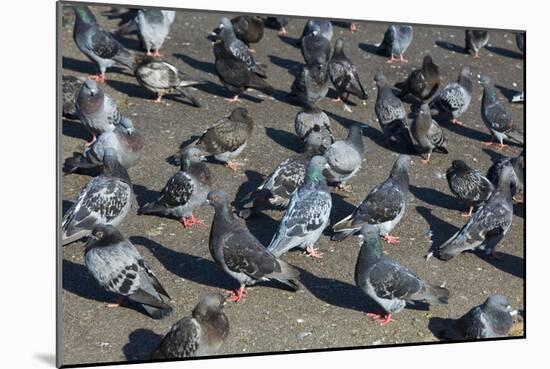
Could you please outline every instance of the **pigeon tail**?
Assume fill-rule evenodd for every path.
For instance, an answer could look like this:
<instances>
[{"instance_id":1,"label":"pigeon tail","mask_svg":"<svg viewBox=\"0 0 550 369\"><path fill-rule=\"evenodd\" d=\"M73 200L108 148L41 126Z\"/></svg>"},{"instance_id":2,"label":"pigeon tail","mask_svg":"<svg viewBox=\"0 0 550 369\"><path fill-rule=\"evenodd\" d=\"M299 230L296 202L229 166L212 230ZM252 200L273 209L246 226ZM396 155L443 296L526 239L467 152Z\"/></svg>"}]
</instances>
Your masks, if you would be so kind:
<instances>
[{"instance_id":1,"label":"pigeon tail","mask_svg":"<svg viewBox=\"0 0 550 369\"><path fill-rule=\"evenodd\" d=\"M252 75L251 78L250 82L248 85L248 87L258 90L268 95L272 95L275 91L275 89L265 81L259 77L255 75Z\"/></svg>"},{"instance_id":2,"label":"pigeon tail","mask_svg":"<svg viewBox=\"0 0 550 369\"><path fill-rule=\"evenodd\" d=\"M425 290L423 294L425 301L431 304L448 304L449 292L446 288L432 285L426 285Z\"/></svg>"},{"instance_id":3,"label":"pigeon tail","mask_svg":"<svg viewBox=\"0 0 550 369\"><path fill-rule=\"evenodd\" d=\"M172 313L173 309L170 305L164 304L165 305L161 308L144 304L142 304L143 307L152 318L158 320L163 319L170 316Z\"/></svg>"},{"instance_id":4,"label":"pigeon tail","mask_svg":"<svg viewBox=\"0 0 550 369\"><path fill-rule=\"evenodd\" d=\"M136 60L135 55L126 49L122 48L119 54L114 57L113 59L117 62L125 66L131 70L132 71L134 71L136 66Z\"/></svg>"}]
</instances>

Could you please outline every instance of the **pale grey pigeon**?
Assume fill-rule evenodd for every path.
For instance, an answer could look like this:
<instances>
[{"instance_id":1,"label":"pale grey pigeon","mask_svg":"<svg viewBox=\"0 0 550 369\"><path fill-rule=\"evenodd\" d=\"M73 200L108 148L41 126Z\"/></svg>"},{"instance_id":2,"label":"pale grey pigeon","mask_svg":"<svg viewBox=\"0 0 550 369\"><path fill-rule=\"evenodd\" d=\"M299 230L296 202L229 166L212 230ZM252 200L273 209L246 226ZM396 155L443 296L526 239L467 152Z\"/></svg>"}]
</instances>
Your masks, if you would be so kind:
<instances>
[{"instance_id":1,"label":"pale grey pigeon","mask_svg":"<svg viewBox=\"0 0 550 369\"><path fill-rule=\"evenodd\" d=\"M399 61L402 63L408 62L403 56L413 40L413 30L412 26L406 25L390 25L384 34L383 40L378 47L378 52L391 58L387 61L390 63L394 61ZM396 58L397 55L400 58Z\"/></svg>"},{"instance_id":2,"label":"pale grey pigeon","mask_svg":"<svg viewBox=\"0 0 550 369\"><path fill-rule=\"evenodd\" d=\"M172 24L175 18L176 12L174 11L155 9L140 9L135 19L138 30L138 35L144 48L148 56L152 56L161 57L159 51L169 33L171 24Z\"/></svg>"}]
</instances>

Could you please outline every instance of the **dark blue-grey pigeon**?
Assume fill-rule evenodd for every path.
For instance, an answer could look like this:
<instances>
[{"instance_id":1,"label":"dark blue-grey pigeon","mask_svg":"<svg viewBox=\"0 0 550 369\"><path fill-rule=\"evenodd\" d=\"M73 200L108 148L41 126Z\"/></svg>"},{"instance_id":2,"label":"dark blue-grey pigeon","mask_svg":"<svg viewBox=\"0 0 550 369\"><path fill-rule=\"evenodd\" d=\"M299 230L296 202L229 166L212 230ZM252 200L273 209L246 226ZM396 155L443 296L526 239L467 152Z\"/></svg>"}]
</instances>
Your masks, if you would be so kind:
<instances>
[{"instance_id":1,"label":"dark blue-grey pigeon","mask_svg":"<svg viewBox=\"0 0 550 369\"><path fill-rule=\"evenodd\" d=\"M321 135L323 140L322 144L323 148L322 152L324 152L334 141L331 129L331 123L327 114L315 104L306 104L303 109L296 114L294 127L297 135L305 143L312 132L316 132Z\"/></svg>"},{"instance_id":2,"label":"dark blue-grey pigeon","mask_svg":"<svg viewBox=\"0 0 550 369\"><path fill-rule=\"evenodd\" d=\"M155 9L140 9L135 18L138 30L138 35L145 50L148 56L160 57L161 55L159 51L169 33L171 24L172 24L175 18L176 12L174 11Z\"/></svg>"},{"instance_id":3,"label":"dark blue-grey pigeon","mask_svg":"<svg viewBox=\"0 0 550 369\"><path fill-rule=\"evenodd\" d=\"M468 108L470 104L472 96L472 89L471 72L469 66L462 66L457 82L448 83L430 103L430 108L439 115L450 115L450 122L453 124L464 125L458 119Z\"/></svg>"},{"instance_id":4,"label":"dark blue-grey pigeon","mask_svg":"<svg viewBox=\"0 0 550 369\"><path fill-rule=\"evenodd\" d=\"M352 213L343 219L336 223L333 227L334 234L331 239L335 241L340 241L359 231L363 225L368 224L376 226L384 240L389 243L399 243L399 237L390 235L390 232L395 228L402 218L405 212L407 204L407 197L409 189L409 181L408 170L411 160L408 155L400 155L394 164L388 178L383 182L372 189L361 203L356 207Z\"/></svg>"},{"instance_id":5,"label":"dark blue-grey pigeon","mask_svg":"<svg viewBox=\"0 0 550 369\"><path fill-rule=\"evenodd\" d=\"M349 127L348 135L346 139L336 141L323 153L329 167L325 172L325 176L328 182L337 183L339 189L347 192L351 192L351 186L345 183L355 176L361 167L365 149L362 134L362 129L360 124L354 124Z\"/></svg>"},{"instance_id":6,"label":"dark blue-grey pigeon","mask_svg":"<svg viewBox=\"0 0 550 369\"><path fill-rule=\"evenodd\" d=\"M135 56L116 40L113 36L102 29L97 22L94 15L87 6L77 5L73 7L75 14L75 23L73 33L73 38L78 48L92 61L96 64L99 74L91 77L102 83L106 80L105 71L116 64L123 65L133 72L135 64Z\"/></svg>"},{"instance_id":7,"label":"dark blue-grey pigeon","mask_svg":"<svg viewBox=\"0 0 550 369\"><path fill-rule=\"evenodd\" d=\"M525 173L525 165L524 152L522 151L519 156L511 158L509 157L504 157L494 162L487 172L487 178L491 181L494 186L498 186L498 181L501 176L502 170L506 167L511 166L513 170L512 181L511 181L513 197L511 198L516 202L523 202Z\"/></svg>"},{"instance_id":8,"label":"dark blue-grey pigeon","mask_svg":"<svg viewBox=\"0 0 550 369\"><path fill-rule=\"evenodd\" d=\"M117 226L123 221L132 206L133 196L131 181L125 168L117 160L116 152L110 148L105 151L103 158L103 171L101 175L92 179L81 191L77 199L65 214L62 221L62 245L68 244L90 235L94 227L100 224L106 224Z\"/></svg>"},{"instance_id":9,"label":"dark blue-grey pigeon","mask_svg":"<svg viewBox=\"0 0 550 369\"><path fill-rule=\"evenodd\" d=\"M173 309L167 302L170 297L138 251L130 241L125 239L117 228L112 225L101 224L94 227L91 233L91 239L87 242L84 254L85 264L89 272L100 285L108 291L119 295L118 301L110 306L121 306L124 297L141 304L142 306L153 319L161 319L169 316Z\"/></svg>"},{"instance_id":10,"label":"dark blue-grey pigeon","mask_svg":"<svg viewBox=\"0 0 550 369\"><path fill-rule=\"evenodd\" d=\"M356 68L352 61L344 54L344 41L342 38L338 38L335 43L334 51L328 65L329 76L333 85L335 88L338 95L337 101L342 99L347 100L350 94L354 95L363 100L367 100L368 96L361 82Z\"/></svg>"},{"instance_id":11,"label":"dark blue-grey pigeon","mask_svg":"<svg viewBox=\"0 0 550 369\"><path fill-rule=\"evenodd\" d=\"M315 29L319 30L320 34L324 37L330 42L333 36L333 31L332 24L329 20L323 19L308 19L304 27L302 34L300 38L302 40L306 36L313 32Z\"/></svg>"},{"instance_id":12,"label":"dark blue-grey pigeon","mask_svg":"<svg viewBox=\"0 0 550 369\"><path fill-rule=\"evenodd\" d=\"M438 66L434 63L432 57L429 55L425 55L421 68L413 70L409 75L406 81L400 84L401 88L401 93L397 96L400 98L407 96L409 94L422 101L429 100L438 90L440 82L440 75Z\"/></svg>"},{"instance_id":13,"label":"dark blue-grey pigeon","mask_svg":"<svg viewBox=\"0 0 550 369\"><path fill-rule=\"evenodd\" d=\"M66 174L70 173L78 169L87 169L99 167L103 165L103 157L106 150L110 148L114 150L118 161L124 168L129 169L138 163L141 159L143 155L144 139L140 132L135 128L131 120L124 115L113 131L105 132L99 135L96 141L85 149L82 153L74 153L73 156L65 160L63 169Z\"/></svg>"},{"instance_id":14,"label":"dark blue-grey pigeon","mask_svg":"<svg viewBox=\"0 0 550 369\"><path fill-rule=\"evenodd\" d=\"M523 133L517 130L515 126L511 115L497 97L497 92L488 76L482 75L479 80L483 87L483 93L481 110L481 114L483 121L489 130L492 136L490 141L484 142L487 145L498 145L497 148L501 151L506 145L502 142L506 139L520 145L524 145L524 140Z\"/></svg>"},{"instance_id":15,"label":"dark blue-grey pigeon","mask_svg":"<svg viewBox=\"0 0 550 369\"><path fill-rule=\"evenodd\" d=\"M418 113L411 125L410 130L413 137L416 141L420 150L419 151L423 153L427 152L427 158L420 161L425 164L429 164L431 156L433 150L444 154L448 154L447 145L447 139L442 129L435 120L432 119L429 106L428 104L422 104Z\"/></svg>"},{"instance_id":16,"label":"dark blue-grey pigeon","mask_svg":"<svg viewBox=\"0 0 550 369\"><path fill-rule=\"evenodd\" d=\"M477 170L470 167L462 160L454 160L451 167L446 170L446 177L450 189L452 193L469 206L469 211L462 216L471 217L474 207L481 204L490 198L495 188L489 179L484 176Z\"/></svg>"},{"instance_id":17,"label":"dark blue-grey pigeon","mask_svg":"<svg viewBox=\"0 0 550 369\"><path fill-rule=\"evenodd\" d=\"M216 353L219 349L228 335L230 327L228 318L223 311L225 303L225 299L223 295L219 293L209 293L202 298L193 310L190 316L185 317L173 324L170 330L163 338L151 356L152 360L208 356Z\"/></svg>"},{"instance_id":18,"label":"dark blue-grey pigeon","mask_svg":"<svg viewBox=\"0 0 550 369\"><path fill-rule=\"evenodd\" d=\"M282 36L286 36L288 33L286 29L286 25L287 26L289 22L289 18L287 17L267 17L263 19L263 20L266 27L274 29L278 31L278 35Z\"/></svg>"},{"instance_id":19,"label":"dark blue-grey pigeon","mask_svg":"<svg viewBox=\"0 0 550 369\"><path fill-rule=\"evenodd\" d=\"M301 51L306 65L311 65L317 62L328 63L330 56L331 50L330 41L321 34L321 30L319 24L314 24L311 32L304 36L301 40Z\"/></svg>"},{"instance_id":20,"label":"dark blue-grey pigeon","mask_svg":"<svg viewBox=\"0 0 550 369\"><path fill-rule=\"evenodd\" d=\"M513 215L513 210L511 188L511 183L513 176L513 168L510 166L503 169L496 188L489 199L477 210L466 224L448 240L438 247L435 253L439 258L446 261L465 251L472 250L480 250L494 258L498 258L495 249L497 245L504 237L508 231L512 223Z\"/></svg>"},{"instance_id":21,"label":"dark blue-grey pigeon","mask_svg":"<svg viewBox=\"0 0 550 369\"><path fill-rule=\"evenodd\" d=\"M380 241L380 235L377 227L372 225L366 225L361 228L360 242L361 246L355 269L355 282L360 289L382 307L382 312L366 314L381 325L385 325L393 320L392 314L398 313L409 303L422 302L430 304L448 304L449 291L445 288L431 284L425 282L404 266L384 255Z\"/></svg>"},{"instance_id":22,"label":"dark blue-grey pigeon","mask_svg":"<svg viewBox=\"0 0 550 369\"><path fill-rule=\"evenodd\" d=\"M62 116L71 119L77 119L78 115L75 103L76 97L86 79L82 77L78 77L69 75L62 75Z\"/></svg>"},{"instance_id":23,"label":"dark blue-grey pigeon","mask_svg":"<svg viewBox=\"0 0 550 369\"><path fill-rule=\"evenodd\" d=\"M267 249L277 257L296 247L297 248L305 249L308 256L317 257L321 257L323 254L313 247L315 243L321 235L324 229L328 226L330 213L332 206L332 200L323 174L323 170L328 168L328 164L325 158L321 156L314 156L309 162L307 167L305 180L301 187L291 196L290 203L277 231Z\"/></svg>"},{"instance_id":24,"label":"dark blue-grey pigeon","mask_svg":"<svg viewBox=\"0 0 550 369\"><path fill-rule=\"evenodd\" d=\"M378 52L389 57L388 63L399 61L402 63L408 62L403 56L413 40L413 30L412 26L406 25L390 25L384 34L384 37L380 45L378 45ZM397 55L400 58L396 58Z\"/></svg>"},{"instance_id":25,"label":"dark blue-grey pigeon","mask_svg":"<svg viewBox=\"0 0 550 369\"><path fill-rule=\"evenodd\" d=\"M479 51L488 44L489 40L489 32L485 30L475 30L465 29L465 53L469 54L473 53L473 57L477 59L479 58Z\"/></svg>"},{"instance_id":26,"label":"dark blue-grey pigeon","mask_svg":"<svg viewBox=\"0 0 550 369\"><path fill-rule=\"evenodd\" d=\"M298 74L293 82L289 95L299 101L304 106L311 105L315 105L325 97L329 89L328 64L320 59L319 61L309 66L304 65L299 75Z\"/></svg>"},{"instance_id":27,"label":"dark blue-grey pigeon","mask_svg":"<svg viewBox=\"0 0 550 369\"><path fill-rule=\"evenodd\" d=\"M245 287L255 284L257 281L276 280L286 285L295 291L300 288L299 281L300 274L298 270L289 264L279 259L264 247L249 231L238 224L229 205L229 198L227 194L221 191L215 190L208 194L207 201L216 209L209 237L209 249L212 257L227 274L239 282L239 288L232 292L232 296L227 299L231 301L240 301L246 293Z\"/></svg>"},{"instance_id":28,"label":"dark blue-grey pigeon","mask_svg":"<svg viewBox=\"0 0 550 369\"><path fill-rule=\"evenodd\" d=\"M206 197L210 190L211 182L211 178L209 170L207 166L204 162L206 159L200 149L195 147L190 147L183 151L180 161L180 170L171 177L163 188L159 198L152 202L146 204L138 210L138 214L159 215L179 220L184 227L190 227L197 224L204 224L204 221L195 217L193 211L206 202Z\"/></svg>"},{"instance_id":29,"label":"dark blue-grey pigeon","mask_svg":"<svg viewBox=\"0 0 550 369\"><path fill-rule=\"evenodd\" d=\"M255 51L249 47L253 43L257 43L263 38L264 32L264 23L262 19L258 16L253 16L241 15L243 16L238 16L232 19L231 22L233 26L236 37L245 43L253 53Z\"/></svg>"}]
</instances>

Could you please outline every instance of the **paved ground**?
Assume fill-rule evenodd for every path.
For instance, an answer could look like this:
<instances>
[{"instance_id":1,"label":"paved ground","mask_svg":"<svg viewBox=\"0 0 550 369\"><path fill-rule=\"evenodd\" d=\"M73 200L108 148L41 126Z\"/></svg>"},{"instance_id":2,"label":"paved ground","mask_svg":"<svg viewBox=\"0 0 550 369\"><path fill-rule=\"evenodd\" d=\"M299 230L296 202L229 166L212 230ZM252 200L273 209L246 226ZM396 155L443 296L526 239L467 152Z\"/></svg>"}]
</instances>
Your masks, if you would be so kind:
<instances>
[{"instance_id":1,"label":"paved ground","mask_svg":"<svg viewBox=\"0 0 550 369\"><path fill-rule=\"evenodd\" d=\"M480 117L481 86L475 84L472 105L463 117L466 127L445 126L449 141L449 155L434 155L432 164L424 167L417 156L410 170L411 188L405 217L395 231L402 241L398 246L384 246L389 255L412 269L420 276L435 283L446 281L451 292L450 305L432 307L429 311L407 309L397 315L395 322L380 328L364 315L373 306L354 285L353 274L359 247L355 237L336 244L324 235L316 245L326 254L322 260L311 260L294 251L283 257L303 271L304 292L292 293L271 284L251 288L246 301L225 307L231 323L231 333L219 354L294 350L432 341L436 340L429 328L438 317L456 317L483 301L491 292L506 294L515 308L523 309L524 264L524 208L519 204L509 233L497 248L504 259L494 262L466 253L447 263L433 259L427 263L423 257L430 246L428 231L432 230L434 243L442 243L466 222L459 212L464 209L452 196L442 175L453 159L461 158L484 172L499 155L480 143L489 137ZM213 262L207 247L209 226L185 229L176 221L132 213L119 228L137 247L173 298L174 314L168 320L154 321L133 306L114 309L104 306L114 298L96 284L83 266L83 244L79 242L63 248L62 343L65 364L146 359L171 324L189 313L202 294L236 286ZM403 66L386 64L386 59L371 53L372 45L380 41L387 25L379 23L360 23L358 33L352 34L345 28L335 27L335 35L347 38L346 53L356 64L360 75L370 94L367 104L354 106L351 113L327 99L321 105L332 117L335 137L343 137L350 122L374 122L371 128L365 130L366 153L363 168L351 182L355 191L346 198L334 192L331 225L348 214L372 187L386 178L397 154L382 146L373 107L376 94L373 78L378 69L383 71L392 83L403 80L413 67L419 65L424 55L431 54L442 72L443 83L456 79L460 66L469 63L474 73L487 73L501 87L502 99L513 90L523 90L523 59L517 51L513 33L491 31L491 47L481 51L481 59L475 60L460 52L464 31L460 29L415 26L415 38L406 56L410 63ZM178 169L164 160L176 151L181 142L201 132L234 108L222 98L228 96L215 75L211 46L205 35L218 24L220 13L179 13L163 50L166 59L188 74L213 82L195 93L203 105L199 110L173 98L164 105L150 104L151 94L141 88L128 72L110 70L108 83L104 87L147 139L143 161L129 171L139 205L153 199L168 178ZM222 166L211 164L215 187L241 197L278 163L293 153L299 143L294 134L294 117L299 108L287 102L285 96L302 62L300 51L291 44L301 34L304 19L295 19L288 25L289 36L281 39L273 30L266 30L262 43L255 45L258 60L269 65L268 81L278 90L272 99L253 91L240 104L248 109L256 124L253 138L241 158L247 170L236 174ZM70 12L62 32L63 73L79 75L94 72L94 66L78 51L72 39L73 16ZM87 135L77 121L63 121L62 157L81 150ZM263 244L268 244L283 214L276 212L249 220L246 225ZM67 209L90 177L75 174L63 177L63 210ZM523 105L507 105L517 123L523 124ZM91 8L104 28L114 32L117 24L98 15L100 8ZM206 205L197 212L209 225L214 211ZM120 40L134 51L140 46L133 35ZM511 156L519 154L520 148L510 147L504 153Z\"/></svg>"}]
</instances>

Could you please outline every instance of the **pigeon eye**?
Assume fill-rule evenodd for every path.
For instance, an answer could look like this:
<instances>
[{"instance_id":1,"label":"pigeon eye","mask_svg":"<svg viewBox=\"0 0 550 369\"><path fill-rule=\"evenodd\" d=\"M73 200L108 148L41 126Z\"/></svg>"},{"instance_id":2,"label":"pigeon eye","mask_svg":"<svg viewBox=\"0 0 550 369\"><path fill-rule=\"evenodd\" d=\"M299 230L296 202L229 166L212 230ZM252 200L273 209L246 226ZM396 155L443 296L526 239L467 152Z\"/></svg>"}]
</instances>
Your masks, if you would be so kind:
<instances>
[{"instance_id":1,"label":"pigeon eye","mask_svg":"<svg viewBox=\"0 0 550 369\"><path fill-rule=\"evenodd\" d=\"M101 231L97 231L96 234L97 237L100 238L103 236L103 232Z\"/></svg>"}]
</instances>

